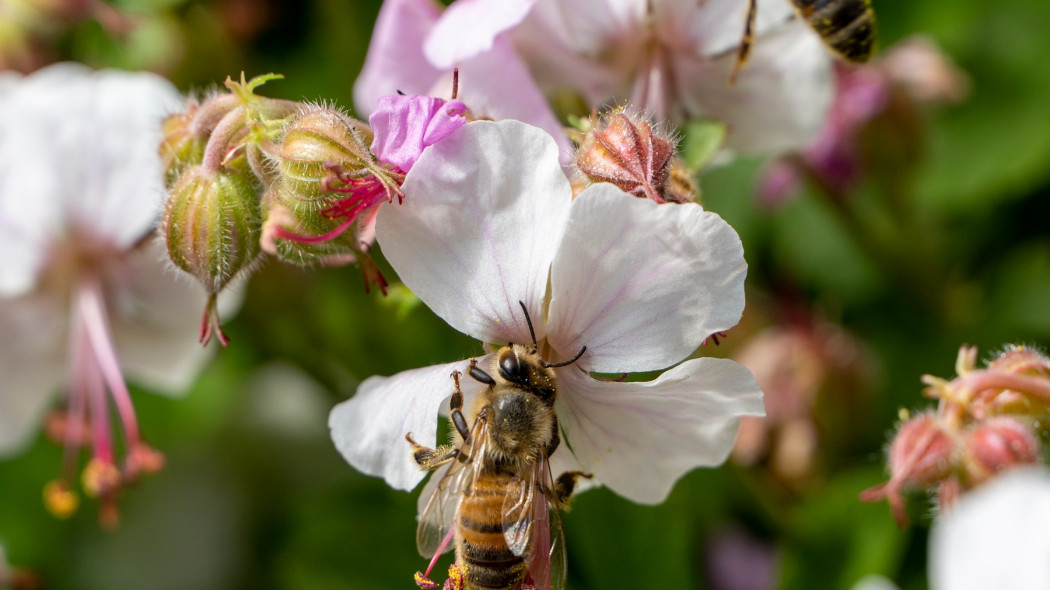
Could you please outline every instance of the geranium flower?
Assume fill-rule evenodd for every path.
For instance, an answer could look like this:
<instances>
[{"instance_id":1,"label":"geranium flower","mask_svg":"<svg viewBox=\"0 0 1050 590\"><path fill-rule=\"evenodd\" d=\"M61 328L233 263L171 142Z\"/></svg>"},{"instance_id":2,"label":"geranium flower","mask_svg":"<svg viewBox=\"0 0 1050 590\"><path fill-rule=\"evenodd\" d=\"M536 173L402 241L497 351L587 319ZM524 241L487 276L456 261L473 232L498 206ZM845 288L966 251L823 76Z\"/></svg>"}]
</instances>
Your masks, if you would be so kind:
<instances>
[{"instance_id":1,"label":"geranium flower","mask_svg":"<svg viewBox=\"0 0 1050 590\"><path fill-rule=\"evenodd\" d=\"M559 166L557 145L544 131L517 121L471 122L422 154L405 180L405 204L381 209L377 224L377 241L405 284L453 327L487 344L532 342L520 300L534 323L540 353L550 363L568 360L586 345L586 353L572 365L556 368L559 388L556 410L565 440L551 459L554 470L582 469L627 498L644 503L662 502L678 478L694 467L720 464L729 453L740 416L763 414L761 394L749 371L731 360L701 358L682 362L651 382L623 382L594 378L591 373L615 374L665 369L685 359L710 335L735 325L742 311L745 264L738 236L720 217L694 204L664 204L633 197L608 184L593 185L573 200L569 182ZM335 407L329 421L336 446L351 464L399 489L412 489L423 477L403 437L410 431L421 445L435 444L438 412L452 391L452 369L466 371L466 360L367 379L353 398ZM463 378L465 396L477 395L482 385ZM478 364L491 363L491 355L484 355Z\"/></svg>"},{"instance_id":2,"label":"geranium flower","mask_svg":"<svg viewBox=\"0 0 1050 590\"><path fill-rule=\"evenodd\" d=\"M0 374L5 375L0 394L0 456L23 449L50 402L65 390L69 413L52 421L51 431L64 439L67 457L63 479L49 486L49 507L62 514L76 507L70 484L78 446L90 445L93 457L84 472L84 487L110 505L121 486L142 471L158 467L162 458L142 441L122 370L149 388L178 393L186 387L207 358L196 342L196 321L205 299L193 283L180 280L162 263L165 248L151 237L164 194L163 175L157 152L162 114L180 104L179 94L169 82L150 73L95 72L74 64L59 64L27 77L0 75L0 251L5 252L0 264ZM111 424L111 403L123 434L117 437ZM108 507L106 521L116 516Z\"/></svg>"},{"instance_id":3,"label":"geranium flower","mask_svg":"<svg viewBox=\"0 0 1050 590\"><path fill-rule=\"evenodd\" d=\"M513 46L507 61L524 62L539 87L549 96L580 95L590 108L627 102L659 119L679 123L698 118L713 118L728 125L727 147L744 152L777 152L803 147L816 135L832 97L830 58L816 34L799 18L792 18L794 7L786 0L760 0L755 43L749 61L732 84L728 83L744 28L747 0L632 0L622 1L538 0L514 2L459 0L439 15L430 0L388 0L382 9L369 55L369 64L386 64L364 72L394 72L393 63L410 64L399 81L419 80L423 84L456 65L470 64ZM362 77L358 83L359 99L374 79ZM518 116L522 120L548 128L544 123ZM490 80L480 79L473 84L488 84ZM396 40L379 42L389 36Z\"/></svg>"}]
</instances>

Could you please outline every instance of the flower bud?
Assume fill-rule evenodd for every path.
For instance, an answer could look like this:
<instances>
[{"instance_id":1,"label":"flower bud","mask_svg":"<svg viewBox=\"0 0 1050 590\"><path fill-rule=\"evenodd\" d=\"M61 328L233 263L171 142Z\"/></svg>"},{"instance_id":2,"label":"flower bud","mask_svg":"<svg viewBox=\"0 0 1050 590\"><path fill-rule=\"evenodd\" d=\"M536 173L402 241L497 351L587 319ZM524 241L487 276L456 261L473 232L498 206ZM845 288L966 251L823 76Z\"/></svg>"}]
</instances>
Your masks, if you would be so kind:
<instances>
[{"instance_id":1,"label":"flower bud","mask_svg":"<svg viewBox=\"0 0 1050 590\"><path fill-rule=\"evenodd\" d=\"M1039 446L1035 436L1028 427L1018 420L1007 417L997 417L977 425L965 434L963 446L963 463L966 481L970 485L979 485L1004 470L1020 465L1027 465L1037 463L1039 456Z\"/></svg>"},{"instance_id":2,"label":"flower bud","mask_svg":"<svg viewBox=\"0 0 1050 590\"><path fill-rule=\"evenodd\" d=\"M890 446L889 463L892 478L898 478L904 486L919 488L938 483L949 475L953 468L954 439L934 415L924 413L904 423L899 430Z\"/></svg>"},{"instance_id":3,"label":"flower bud","mask_svg":"<svg viewBox=\"0 0 1050 590\"><path fill-rule=\"evenodd\" d=\"M924 413L909 420L902 425L891 444L889 452L890 481L865 491L860 494L861 501L876 501L884 498L888 500L897 522L902 526L907 522L907 515L901 491L907 488L927 488L938 484L950 476L954 469L955 436L931 413Z\"/></svg>"},{"instance_id":4,"label":"flower bud","mask_svg":"<svg viewBox=\"0 0 1050 590\"><path fill-rule=\"evenodd\" d=\"M261 242L263 250L280 258L283 262L305 266L317 264L337 265L352 262L352 249L355 241L354 232L340 231L342 223L338 220L326 216L324 202L296 203L280 183L267 193L265 200L266 217L263 224Z\"/></svg>"},{"instance_id":5,"label":"flower bud","mask_svg":"<svg viewBox=\"0 0 1050 590\"><path fill-rule=\"evenodd\" d=\"M159 148L159 153L165 173L165 184L170 189L175 183L182 172L188 168L202 162L207 142L207 136L199 136L194 134L191 129L196 114L197 106L192 104L186 113L176 114L166 117L162 124L163 138Z\"/></svg>"},{"instance_id":6,"label":"flower bud","mask_svg":"<svg viewBox=\"0 0 1050 590\"><path fill-rule=\"evenodd\" d=\"M602 116L597 124L584 135L577 151L576 166L592 183L608 182L633 195L653 200L660 203L676 200L674 194L669 197L666 184L670 175L676 143L668 136L655 129L649 120L629 111L619 110Z\"/></svg>"},{"instance_id":7,"label":"flower bud","mask_svg":"<svg viewBox=\"0 0 1050 590\"><path fill-rule=\"evenodd\" d=\"M1050 412L1050 402L1045 393L1039 396L1038 391L1050 389L1050 359L1036 350L1022 346L1012 346L1003 352L989 364L981 380L983 384L993 384L993 386L980 388L977 392L972 403L972 410L977 417L1006 414L1036 416Z\"/></svg>"},{"instance_id":8,"label":"flower bud","mask_svg":"<svg viewBox=\"0 0 1050 590\"><path fill-rule=\"evenodd\" d=\"M201 342L207 342L213 329L225 344L225 337L219 329L215 300L217 295L234 277L250 268L260 252L261 217L258 193L250 176L222 170L210 171L203 166L196 166L184 172L172 190L168 200L162 224L171 260L179 268L195 276L204 286L210 296L202 327Z\"/></svg>"},{"instance_id":9,"label":"flower bud","mask_svg":"<svg viewBox=\"0 0 1050 590\"><path fill-rule=\"evenodd\" d=\"M365 124L336 110L328 109L319 109L304 113L289 126L283 139L279 153L276 157L279 177L289 197L309 201L325 200L333 197L332 191L345 186L344 173L352 177L367 174L372 161L367 145L371 140L371 132Z\"/></svg>"}]
</instances>

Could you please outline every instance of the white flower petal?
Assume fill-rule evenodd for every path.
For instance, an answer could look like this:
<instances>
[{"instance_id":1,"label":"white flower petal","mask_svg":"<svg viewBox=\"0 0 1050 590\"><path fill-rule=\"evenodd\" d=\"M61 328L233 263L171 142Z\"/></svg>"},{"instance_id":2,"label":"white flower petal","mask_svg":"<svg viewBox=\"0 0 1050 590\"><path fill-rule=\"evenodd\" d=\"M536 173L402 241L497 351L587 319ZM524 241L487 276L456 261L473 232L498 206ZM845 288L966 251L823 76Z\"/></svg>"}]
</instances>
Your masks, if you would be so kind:
<instances>
[{"instance_id":1,"label":"white flower petal","mask_svg":"<svg viewBox=\"0 0 1050 590\"><path fill-rule=\"evenodd\" d=\"M204 365L213 355L215 347L202 347L198 340L200 321L206 302L204 291L198 283L185 274L174 270L167 261L164 242L158 239L150 242L129 257L125 275L110 290L110 322L118 358L125 375L138 383L158 392L183 395ZM238 289L226 289L220 297L223 310L240 303L241 295Z\"/></svg>"},{"instance_id":2,"label":"white flower petal","mask_svg":"<svg viewBox=\"0 0 1050 590\"><path fill-rule=\"evenodd\" d=\"M729 52L714 61L679 60L676 75L680 88L681 109L690 117L711 117L727 123L729 129L727 147L749 153L785 151L804 147L814 139L822 124L833 97L833 87L831 79L831 59L818 37L798 18L756 39L750 60L740 71L734 85L726 83L736 59L735 53Z\"/></svg>"},{"instance_id":3,"label":"white flower petal","mask_svg":"<svg viewBox=\"0 0 1050 590\"><path fill-rule=\"evenodd\" d=\"M547 322L548 340L561 355L569 358L584 346L588 349L581 362L591 371L614 373L664 369L691 354L709 335L735 325L743 311L746 267L739 237L724 220L694 204L661 204L628 196L610 184L590 186L573 201L569 223L551 270L551 303Z\"/></svg>"},{"instance_id":4,"label":"white flower petal","mask_svg":"<svg viewBox=\"0 0 1050 590\"><path fill-rule=\"evenodd\" d=\"M762 394L746 367L729 360L704 358L690 360L670 370L651 382L613 382L596 380L577 370L567 368L559 371L558 415L568 444L583 467L609 488L632 501L649 504L662 502L680 477L695 467L720 465L730 452L740 416L763 414Z\"/></svg>"},{"instance_id":5,"label":"white flower petal","mask_svg":"<svg viewBox=\"0 0 1050 590\"><path fill-rule=\"evenodd\" d=\"M424 54L433 65L443 69L449 69L491 49L497 36L519 24L532 8L536 0L458 0L446 9L423 44Z\"/></svg>"},{"instance_id":6,"label":"white flower petal","mask_svg":"<svg viewBox=\"0 0 1050 590\"><path fill-rule=\"evenodd\" d=\"M1044 468L1016 469L1001 475L995 480L961 497L956 505L936 522L930 534L929 559L930 587L934 590L983 590L991 588L1008 588L1012 590L1044 590L1050 587L1050 528L1045 525L1050 521L1050 474Z\"/></svg>"},{"instance_id":7,"label":"white flower petal","mask_svg":"<svg viewBox=\"0 0 1050 590\"><path fill-rule=\"evenodd\" d=\"M94 72L75 64L57 64L22 79L16 87L4 93L0 107L0 248L6 255L0 270L0 293L16 294L30 290L55 241L77 239L120 248L130 246L153 227L164 195L158 150L161 117L178 106L182 98L168 81L154 74L111 71Z\"/></svg>"},{"instance_id":8,"label":"white flower petal","mask_svg":"<svg viewBox=\"0 0 1050 590\"><path fill-rule=\"evenodd\" d=\"M451 326L484 342L527 341L529 332L518 301L524 301L536 326L538 340L544 336L542 321L549 267L565 225L571 203L571 188L558 163L558 148L550 136L538 128L515 121L471 122L424 152L406 178L404 203L381 207L375 232L384 255L406 285Z\"/></svg>"},{"instance_id":9,"label":"white flower petal","mask_svg":"<svg viewBox=\"0 0 1050 590\"><path fill-rule=\"evenodd\" d=\"M411 447L404 437L410 433L418 444L435 447L438 413L443 401L453 393L454 385L451 375L453 370L465 371L467 364L463 361L401 372L391 377L371 377L362 383L353 397L335 406L328 419L332 438L338 450L351 465L365 474L382 477L395 489L411 490L425 475L413 460ZM481 386L467 378L461 380L465 397L471 398Z\"/></svg>"},{"instance_id":10,"label":"white flower petal","mask_svg":"<svg viewBox=\"0 0 1050 590\"><path fill-rule=\"evenodd\" d=\"M399 91L409 94L424 95L440 74L440 70L429 63L423 54L422 43L439 16L437 4L430 0L385 0L381 6L375 25L364 65L354 84L353 92L355 109L360 118L366 118L374 112L380 97L395 94Z\"/></svg>"},{"instance_id":11,"label":"white flower petal","mask_svg":"<svg viewBox=\"0 0 1050 590\"><path fill-rule=\"evenodd\" d=\"M3 382L0 386L0 457L10 456L22 451L40 423L47 408L60 392L60 387L66 376L64 370L66 355L64 342L65 332L63 302L47 296L33 296L14 299L0 299L0 366Z\"/></svg>"}]
</instances>

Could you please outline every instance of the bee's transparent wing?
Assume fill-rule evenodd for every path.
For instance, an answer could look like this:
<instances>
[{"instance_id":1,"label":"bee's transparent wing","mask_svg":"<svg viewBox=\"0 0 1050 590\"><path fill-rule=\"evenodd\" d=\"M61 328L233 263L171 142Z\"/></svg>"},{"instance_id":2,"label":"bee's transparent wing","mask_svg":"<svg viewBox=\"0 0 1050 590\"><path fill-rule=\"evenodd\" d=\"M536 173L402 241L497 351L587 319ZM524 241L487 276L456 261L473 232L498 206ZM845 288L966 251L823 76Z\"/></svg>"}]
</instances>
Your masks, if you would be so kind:
<instances>
[{"instance_id":1,"label":"bee's transparent wing","mask_svg":"<svg viewBox=\"0 0 1050 590\"><path fill-rule=\"evenodd\" d=\"M508 523L503 533L508 546L515 555L525 555L528 566L529 576L538 590L563 590L566 582L564 533L557 503L553 497L554 489L548 461L544 455L513 482L514 493L509 493L504 501L503 514L504 522Z\"/></svg>"},{"instance_id":2,"label":"bee's transparent wing","mask_svg":"<svg viewBox=\"0 0 1050 590\"><path fill-rule=\"evenodd\" d=\"M469 488L480 472L482 467L488 439L488 421L479 416L459 451L459 455L451 461L449 465L433 475L431 479L437 482L420 513L416 537L417 550L424 557L432 557L439 552L444 553L452 548L452 544L447 542L455 523L456 513L464 490Z\"/></svg>"}]
</instances>

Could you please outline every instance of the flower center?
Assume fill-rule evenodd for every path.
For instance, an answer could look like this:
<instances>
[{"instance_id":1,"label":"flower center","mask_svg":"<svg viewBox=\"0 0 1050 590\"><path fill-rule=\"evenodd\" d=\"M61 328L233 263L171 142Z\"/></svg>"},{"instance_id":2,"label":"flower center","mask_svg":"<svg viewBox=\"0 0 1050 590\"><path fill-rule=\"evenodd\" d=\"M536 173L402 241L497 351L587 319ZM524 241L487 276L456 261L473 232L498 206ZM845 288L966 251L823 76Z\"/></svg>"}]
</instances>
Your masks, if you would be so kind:
<instances>
[{"instance_id":1,"label":"flower center","mask_svg":"<svg viewBox=\"0 0 1050 590\"><path fill-rule=\"evenodd\" d=\"M119 521L115 500L124 486L135 481L142 472L155 472L163 466L163 456L141 441L137 420L128 389L122 375L110 333L102 283L97 271L80 272L74 284L71 299L71 321L69 339L69 387L67 408L49 420L49 433L64 444L63 477L49 483L45 490L45 503L52 513L62 518L71 515L78 504L72 482L80 447L90 447L91 456L82 473L82 486L88 496L98 498L100 502L100 520L103 526L112 527ZM119 444L111 422L113 408L123 434L123 445ZM123 458L118 457L123 449Z\"/></svg>"}]
</instances>

